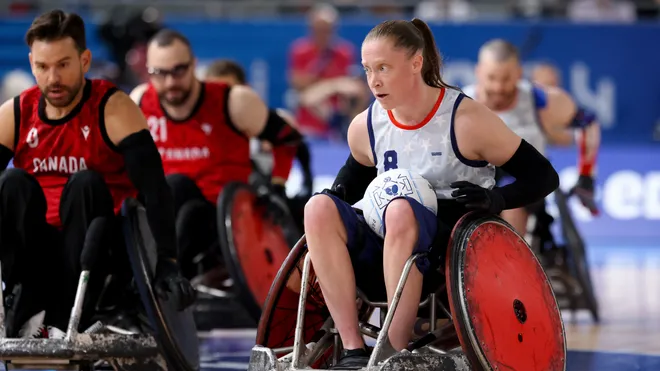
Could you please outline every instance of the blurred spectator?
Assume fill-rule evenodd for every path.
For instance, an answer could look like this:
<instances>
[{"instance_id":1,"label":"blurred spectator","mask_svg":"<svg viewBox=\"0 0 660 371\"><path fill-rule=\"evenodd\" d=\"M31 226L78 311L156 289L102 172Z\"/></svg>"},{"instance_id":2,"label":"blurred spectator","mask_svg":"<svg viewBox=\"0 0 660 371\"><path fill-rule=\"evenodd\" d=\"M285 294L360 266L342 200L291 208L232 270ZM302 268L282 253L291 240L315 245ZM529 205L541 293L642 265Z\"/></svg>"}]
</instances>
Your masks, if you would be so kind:
<instances>
[{"instance_id":1,"label":"blurred spectator","mask_svg":"<svg viewBox=\"0 0 660 371\"><path fill-rule=\"evenodd\" d=\"M25 90L35 85L35 81L32 75L26 71L20 70L14 70L5 74L2 83L2 88L1 92L2 96L0 99L3 102L16 96L21 94Z\"/></svg>"},{"instance_id":2,"label":"blurred spectator","mask_svg":"<svg viewBox=\"0 0 660 371\"><path fill-rule=\"evenodd\" d=\"M435 0L431 1L423 1L419 3L415 10L414 16L428 22L439 21L466 21L476 18L476 10L468 0Z\"/></svg>"},{"instance_id":3,"label":"blurred spectator","mask_svg":"<svg viewBox=\"0 0 660 371\"><path fill-rule=\"evenodd\" d=\"M532 81L537 84L545 86L558 87L562 84L559 70L553 65L549 63L539 63L532 71Z\"/></svg>"},{"instance_id":4,"label":"blurred spectator","mask_svg":"<svg viewBox=\"0 0 660 371\"><path fill-rule=\"evenodd\" d=\"M636 10L635 6L632 2L625 0L573 0L568 6L567 15L570 20L582 22L605 22L630 23L636 21Z\"/></svg>"},{"instance_id":5,"label":"blurred spectator","mask_svg":"<svg viewBox=\"0 0 660 371\"><path fill-rule=\"evenodd\" d=\"M147 81L146 60L146 45L149 39L162 28L160 14L155 8L137 9L124 6L119 6L110 10L107 20L100 25L99 32L101 39L107 44L118 70L117 79L111 80L116 84L128 90L141 83Z\"/></svg>"},{"instance_id":6,"label":"blurred spectator","mask_svg":"<svg viewBox=\"0 0 660 371\"><path fill-rule=\"evenodd\" d=\"M297 40L292 45L289 53L289 80L291 87L297 92L297 118L302 131L306 136L326 138L336 137L338 133L344 132L352 117L365 108L368 97L368 91L364 82L351 76L352 69L356 62L355 47L348 42L339 38L334 34L339 15L334 7L327 5L316 5L309 14L310 35Z\"/></svg>"},{"instance_id":7,"label":"blurred spectator","mask_svg":"<svg viewBox=\"0 0 660 371\"><path fill-rule=\"evenodd\" d=\"M637 7L637 17L641 20L658 20L660 13L660 0L637 0L635 3Z\"/></svg>"}]
</instances>

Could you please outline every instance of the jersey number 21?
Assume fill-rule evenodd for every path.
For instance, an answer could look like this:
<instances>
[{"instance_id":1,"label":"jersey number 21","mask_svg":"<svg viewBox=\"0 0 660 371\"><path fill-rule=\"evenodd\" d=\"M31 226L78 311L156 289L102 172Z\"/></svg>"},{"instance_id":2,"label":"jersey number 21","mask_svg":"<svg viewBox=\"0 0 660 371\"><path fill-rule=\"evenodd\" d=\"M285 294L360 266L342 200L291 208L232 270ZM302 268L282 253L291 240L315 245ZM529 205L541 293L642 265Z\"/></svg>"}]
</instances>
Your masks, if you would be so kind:
<instances>
[{"instance_id":1,"label":"jersey number 21","mask_svg":"<svg viewBox=\"0 0 660 371\"><path fill-rule=\"evenodd\" d=\"M159 118L154 116L150 116L147 121L152 137L155 142L167 142L167 120L164 116Z\"/></svg>"}]
</instances>

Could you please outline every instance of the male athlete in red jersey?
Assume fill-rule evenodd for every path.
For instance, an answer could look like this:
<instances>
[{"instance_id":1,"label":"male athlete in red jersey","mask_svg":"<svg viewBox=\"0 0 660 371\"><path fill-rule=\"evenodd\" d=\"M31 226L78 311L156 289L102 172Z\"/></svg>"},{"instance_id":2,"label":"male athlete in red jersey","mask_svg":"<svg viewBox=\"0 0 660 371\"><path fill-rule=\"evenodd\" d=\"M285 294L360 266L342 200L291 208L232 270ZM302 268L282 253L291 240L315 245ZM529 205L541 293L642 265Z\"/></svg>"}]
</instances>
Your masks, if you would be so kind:
<instances>
[{"instance_id":1,"label":"male athlete in red jersey","mask_svg":"<svg viewBox=\"0 0 660 371\"><path fill-rule=\"evenodd\" d=\"M155 35L148 45L147 64L150 75L150 83L136 87L130 95L140 106L149 124L152 135L159 149L168 181L174 194L177 212L177 232L183 265L198 252L193 250L210 246L217 238L215 231L215 205L222 188L231 181L246 183L253 170L250 155L249 139L254 136L273 144L274 164L272 175L273 190L284 197L284 185L290 172L301 136L274 111L268 108L254 90L244 85L229 86L225 84L199 81L194 74L196 61L186 37L175 31L165 29ZM206 212L183 212L190 208L186 205ZM194 275L194 270L189 272L184 266L185 276Z\"/></svg>"},{"instance_id":2,"label":"male athlete in red jersey","mask_svg":"<svg viewBox=\"0 0 660 371\"><path fill-rule=\"evenodd\" d=\"M90 67L92 53L87 49L83 20L77 15L55 10L36 18L27 32L26 41L30 48L29 61L38 86L31 88L0 106L0 167L5 170L0 177L0 241L3 278L9 287L22 283L22 293L16 311L16 324L25 324L18 334L23 337L57 337L67 322L75 294L77 278L80 272L80 256L84 243L103 243L102 252L108 255L93 271L123 275L130 271L128 262L119 258L124 250L119 220L115 216L125 198L139 195L145 200L148 221L158 247L158 261L156 275L156 289L163 295L172 294L182 310L191 304L195 296L191 286L181 275L176 260L173 201L165 180L159 155L140 110L130 98L106 81L85 79L84 75ZM93 305L106 278L93 274L86 304ZM87 306L80 326L89 325L94 308ZM15 169L5 169L12 157Z\"/></svg>"}]
</instances>

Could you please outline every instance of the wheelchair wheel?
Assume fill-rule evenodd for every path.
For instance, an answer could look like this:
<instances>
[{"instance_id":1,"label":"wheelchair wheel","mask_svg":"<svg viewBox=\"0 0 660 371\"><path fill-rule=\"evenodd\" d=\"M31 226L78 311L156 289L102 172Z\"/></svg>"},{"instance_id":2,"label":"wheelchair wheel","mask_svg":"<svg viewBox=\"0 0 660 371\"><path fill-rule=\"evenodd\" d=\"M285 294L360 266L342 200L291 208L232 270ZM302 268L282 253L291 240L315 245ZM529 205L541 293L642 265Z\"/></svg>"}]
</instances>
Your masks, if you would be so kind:
<instances>
[{"instance_id":1,"label":"wheelchair wheel","mask_svg":"<svg viewBox=\"0 0 660 371\"><path fill-rule=\"evenodd\" d=\"M171 298L165 299L159 298L155 291L153 284L157 261L157 251L156 244L148 225L145 208L141 206L137 200L129 197L122 206L123 224L128 258L134 275L134 281L136 285L150 324L154 330L154 336L169 367L173 369L184 371L196 371L200 369L200 361L197 331L191 306L180 312Z\"/></svg>"},{"instance_id":2,"label":"wheelchair wheel","mask_svg":"<svg viewBox=\"0 0 660 371\"><path fill-rule=\"evenodd\" d=\"M555 200L560 215L562 232L567 252L567 263L573 274L579 283L583 291L583 298L587 308L591 313L594 321L599 322L599 307L591 279L589 264L586 255L586 250L584 242L577 228L573 219L572 214L568 206L568 197L559 188L555 192Z\"/></svg>"},{"instance_id":3,"label":"wheelchair wheel","mask_svg":"<svg viewBox=\"0 0 660 371\"><path fill-rule=\"evenodd\" d=\"M303 264L308 251L304 235L295 245L279 271L270 289L257 330L256 344L270 348L279 356L290 353L294 342ZM316 343L327 334L324 327L330 315L314 273L311 266L308 282L309 286L306 304L303 331L303 340L305 344ZM327 366L327 362L331 355L333 346L328 344L327 348L322 349L318 357L310 362L313 368L322 368ZM362 305L358 316L362 321L370 314L366 305Z\"/></svg>"},{"instance_id":4,"label":"wheelchair wheel","mask_svg":"<svg viewBox=\"0 0 660 371\"><path fill-rule=\"evenodd\" d=\"M447 253L446 265L447 283L451 311L461 344L474 370L479 371L504 369L534 371L564 371L566 367L566 347L565 334L560 312L549 281L536 257L524 240L503 220L495 216L485 216L471 213L464 216L454 228Z\"/></svg>"},{"instance_id":5,"label":"wheelchair wheel","mask_svg":"<svg viewBox=\"0 0 660 371\"><path fill-rule=\"evenodd\" d=\"M287 209L276 203L269 207L279 207L284 217L276 221L267 214L267 206L259 204L256 195L248 185L237 183L230 183L223 189L218 201L218 228L220 248L228 269L235 283L236 293L239 299L254 320L258 321L270 287L277 273L296 240L291 238L296 235L295 223L291 219Z\"/></svg>"}]
</instances>

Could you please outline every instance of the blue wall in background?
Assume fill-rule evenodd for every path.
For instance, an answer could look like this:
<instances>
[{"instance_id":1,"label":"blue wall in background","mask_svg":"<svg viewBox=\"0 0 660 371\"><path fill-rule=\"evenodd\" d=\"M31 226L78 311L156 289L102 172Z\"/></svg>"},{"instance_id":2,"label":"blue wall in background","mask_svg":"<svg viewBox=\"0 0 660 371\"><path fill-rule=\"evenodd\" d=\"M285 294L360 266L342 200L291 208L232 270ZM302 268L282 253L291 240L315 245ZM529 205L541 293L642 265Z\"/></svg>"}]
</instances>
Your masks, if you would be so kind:
<instances>
[{"instance_id":1,"label":"blue wall in background","mask_svg":"<svg viewBox=\"0 0 660 371\"><path fill-rule=\"evenodd\" d=\"M500 37L508 39L520 47L526 64L547 60L556 63L562 72L565 85L581 104L597 113L604 128L603 142L607 144L636 143L652 143L654 126L660 122L660 25L609 26L605 25L575 25L560 23L498 23L499 24L432 25L439 46L445 58L444 74L450 83L462 85L472 82L474 64L479 46L491 38ZM251 82L264 96L272 106L285 106L287 54L289 43L307 32L305 24L302 20L260 20L253 21L167 21L167 25L185 33L191 40L195 51L203 64L215 58L234 58L246 66ZM27 50L23 43L23 36L29 21L4 21L0 25L0 72L13 68L27 68ZM341 36L353 42L358 48L363 38L376 21L364 20L360 22L344 22L339 31ZM97 58L103 58L107 55L96 37L94 24L89 25L89 45Z\"/></svg>"}]
</instances>

